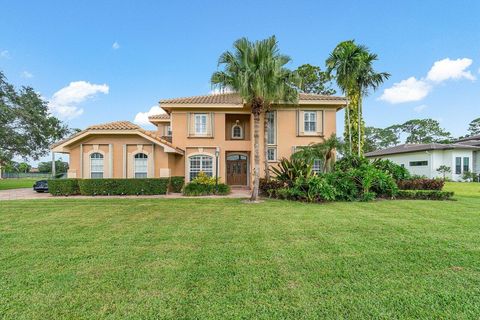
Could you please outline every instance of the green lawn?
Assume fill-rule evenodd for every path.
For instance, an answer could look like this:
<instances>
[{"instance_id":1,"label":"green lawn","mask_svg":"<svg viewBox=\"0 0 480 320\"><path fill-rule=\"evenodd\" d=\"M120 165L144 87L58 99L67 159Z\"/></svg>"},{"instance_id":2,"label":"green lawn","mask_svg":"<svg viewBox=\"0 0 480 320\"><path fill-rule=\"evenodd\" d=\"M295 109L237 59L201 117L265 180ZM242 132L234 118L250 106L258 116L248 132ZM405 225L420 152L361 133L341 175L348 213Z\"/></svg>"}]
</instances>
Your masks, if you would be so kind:
<instances>
[{"instance_id":1,"label":"green lawn","mask_svg":"<svg viewBox=\"0 0 480 320\"><path fill-rule=\"evenodd\" d=\"M51 200L9 201L0 203L0 318L7 319L279 319L419 319L478 319L480 314L480 184L451 184L446 189L456 189L458 201L382 201L370 203L333 203L320 205L278 201L266 201L257 205L245 204L236 199L110 199L78 200L67 198Z\"/></svg>"},{"instance_id":2,"label":"green lawn","mask_svg":"<svg viewBox=\"0 0 480 320\"><path fill-rule=\"evenodd\" d=\"M32 188L35 181L39 180L41 179L37 179L23 178L18 179L12 178L14 179L0 179L0 190L4 190L22 188Z\"/></svg>"}]
</instances>

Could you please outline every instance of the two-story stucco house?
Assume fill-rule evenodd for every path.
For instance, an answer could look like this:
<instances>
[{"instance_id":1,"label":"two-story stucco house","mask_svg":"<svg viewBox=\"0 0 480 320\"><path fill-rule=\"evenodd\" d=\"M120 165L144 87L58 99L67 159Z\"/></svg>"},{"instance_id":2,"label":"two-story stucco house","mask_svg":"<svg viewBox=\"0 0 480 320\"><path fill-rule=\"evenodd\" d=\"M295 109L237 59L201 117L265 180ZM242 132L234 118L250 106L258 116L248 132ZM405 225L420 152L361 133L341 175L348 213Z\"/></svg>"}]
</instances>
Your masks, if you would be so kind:
<instances>
[{"instance_id":1,"label":"two-story stucco house","mask_svg":"<svg viewBox=\"0 0 480 320\"><path fill-rule=\"evenodd\" d=\"M249 108L236 93L225 93L220 94L161 100L160 105L166 113L148 118L158 129L154 131L147 131L128 121L122 121L92 126L52 146L52 152L69 154L70 167L67 177L74 178L130 178L184 176L187 183L202 171L211 176L218 176L221 182L234 186L251 187L253 172L253 119ZM306 94L300 94L298 104L284 104L274 105L266 115L268 119L268 129L265 133L262 125L260 135L260 150L263 150L264 133L268 135L268 160L274 165L281 157L289 157L297 147L320 142L336 132L336 112L345 106L346 100L341 97Z\"/></svg>"}]
</instances>

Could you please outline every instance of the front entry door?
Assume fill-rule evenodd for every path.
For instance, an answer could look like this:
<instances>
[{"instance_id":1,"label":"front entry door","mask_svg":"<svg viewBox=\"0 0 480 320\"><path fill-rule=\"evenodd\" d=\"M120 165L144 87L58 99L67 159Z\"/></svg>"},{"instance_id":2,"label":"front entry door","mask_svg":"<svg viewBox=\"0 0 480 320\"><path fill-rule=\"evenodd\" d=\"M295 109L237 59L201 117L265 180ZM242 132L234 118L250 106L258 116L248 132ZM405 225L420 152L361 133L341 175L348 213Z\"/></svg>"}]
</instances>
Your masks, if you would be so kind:
<instances>
[{"instance_id":1,"label":"front entry door","mask_svg":"<svg viewBox=\"0 0 480 320\"><path fill-rule=\"evenodd\" d=\"M247 156L238 154L232 154L227 156L227 185L247 185L247 170L248 172L247 163Z\"/></svg>"}]
</instances>

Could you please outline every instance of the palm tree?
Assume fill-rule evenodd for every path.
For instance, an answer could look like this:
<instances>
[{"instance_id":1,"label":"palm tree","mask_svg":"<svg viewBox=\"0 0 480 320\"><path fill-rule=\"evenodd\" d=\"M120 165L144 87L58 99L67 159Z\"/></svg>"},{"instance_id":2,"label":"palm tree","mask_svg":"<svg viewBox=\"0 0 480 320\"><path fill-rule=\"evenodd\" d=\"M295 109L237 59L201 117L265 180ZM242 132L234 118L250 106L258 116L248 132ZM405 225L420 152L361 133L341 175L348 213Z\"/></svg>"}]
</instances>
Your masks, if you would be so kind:
<instances>
[{"instance_id":1,"label":"palm tree","mask_svg":"<svg viewBox=\"0 0 480 320\"><path fill-rule=\"evenodd\" d=\"M343 151L344 144L334 134L321 143L314 143L300 149L292 155L292 159L305 159L308 163L313 164L314 160L318 159L322 161L322 171L326 172L330 171L335 158L335 151Z\"/></svg>"},{"instance_id":2,"label":"palm tree","mask_svg":"<svg viewBox=\"0 0 480 320\"><path fill-rule=\"evenodd\" d=\"M295 103L298 99L298 94L291 84L295 79L295 74L284 66L291 60L288 56L280 54L277 39L273 36L264 40L252 42L245 38L235 41L233 45L234 50L225 52L219 57L218 65L223 67L223 70L212 73L211 84L222 89L227 88L239 93L246 104L250 106L254 121L254 185L250 201L258 200L260 165L260 149L259 145L260 127L260 115L269 109L272 103L283 102L290 102ZM265 168L268 172L268 161L265 149ZM266 150L266 132L264 132L265 146Z\"/></svg>"},{"instance_id":3,"label":"palm tree","mask_svg":"<svg viewBox=\"0 0 480 320\"><path fill-rule=\"evenodd\" d=\"M378 55L370 53L369 49L362 45L356 45L353 40L350 40L339 43L326 61L327 66L327 70L329 74L335 73L335 78L338 86L346 96L348 101L345 116L345 140L349 140L349 147L350 155L355 144L358 150L358 155L361 155L364 141L364 123L362 117L362 97L368 95L370 88L377 89L390 75L384 72L378 73L373 70L373 62L378 59Z\"/></svg>"}]
</instances>

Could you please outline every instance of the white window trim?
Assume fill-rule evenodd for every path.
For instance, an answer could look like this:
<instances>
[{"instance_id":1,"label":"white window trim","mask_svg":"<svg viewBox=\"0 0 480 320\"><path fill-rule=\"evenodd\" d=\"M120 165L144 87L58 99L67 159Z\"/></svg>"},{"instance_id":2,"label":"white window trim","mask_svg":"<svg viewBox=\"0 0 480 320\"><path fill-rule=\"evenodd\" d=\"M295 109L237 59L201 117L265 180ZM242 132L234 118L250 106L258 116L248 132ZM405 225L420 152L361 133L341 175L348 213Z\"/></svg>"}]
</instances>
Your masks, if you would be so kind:
<instances>
[{"instance_id":1,"label":"white window trim","mask_svg":"<svg viewBox=\"0 0 480 320\"><path fill-rule=\"evenodd\" d=\"M317 112L312 110L304 110L303 113L303 131L308 134L315 134L317 133L318 121ZM306 115L309 114L309 119L308 123L312 123L313 122L315 126L314 130L306 130L306 125L307 121L306 120ZM312 121L312 114L314 118L314 121Z\"/></svg>"},{"instance_id":2,"label":"white window trim","mask_svg":"<svg viewBox=\"0 0 480 320\"><path fill-rule=\"evenodd\" d=\"M101 152L97 151L93 151L88 155L89 159L90 171L90 178L93 179L101 179L99 178L93 178L92 175L94 173L101 173L102 175L102 179L105 178L105 155ZM92 165L92 160L94 159L102 159L102 171L94 171L92 170L93 166ZM99 154L103 157L99 158L93 158L91 157L95 154Z\"/></svg>"},{"instance_id":3,"label":"white window trim","mask_svg":"<svg viewBox=\"0 0 480 320\"><path fill-rule=\"evenodd\" d=\"M277 147L272 145L268 145L267 148L267 157L268 155L268 150L274 150L274 159L267 159L268 162L278 162Z\"/></svg>"},{"instance_id":4,"label":"white window trim","mask_svg":"<svg viewBox=\"0 0 480 320\"><path fill-rule=\"evenodd\" d=\"M195 135L207 135L208 133L208 114L206 113L195 113L194 116L194 131ZM204 117L205 121L205 131L201 131L200 132L199 127L197 127L197 118L201 118L200 123L204 122L202 120ZM201 126L200 127L201 129Z\"/></svg>"},{"instance_id":5,"label":"white window trim","mask_svg":"<svg viewBox=\"0 0 480 320\"><path fill-rule=\"evenodd\" d=\"M244 134L242 126L238 124L234 124L232 127L231 132L231 138L235 140L240 140L244 139ZM234 130L235 128L239 128L240 130L240 136L238 137L237 138L234 134Z\"/></svg>"},{"instance_id":6,"label":"white window trim","mask_svg":"<svg viewBox=\"0 0 480 320\"><path fill-rule=\"evenodd\" d=\"M145 174L145 177L143 178L148 178L148 167L149 156L147 153L143 152L138 152L133 155L133 178L137 178L136 175L137 173L144 174ZM144 159L145 163L146 161L145 171L137 171L137 160L136 156L140 154L143 154L147 157L145 158L138 158L140 159Z\"/></svg>"},{"instance_id":7,"label":"white window trim","mask_svg":"<svg viewBox=\"0 0 480 320\"><path fill-rule=\"evenodd\" d=\"M192 181L190 179L191 167L190 160L192 157L199 156L204 156L211 157L212 159L212 177L215 177L216 160L215 155L207 153L203 153L199 152L197 153L193 153L188 155L186 163L187 168L185 176L186 181L188 182Z\"/></svg>"},{"instance_id":8,"label":"white window trim","mask_svg":"<svg viewBox=\"0 0 480 320\"><path fill-rule=\"evenodd\" d=\"M277 144L277 134L278 130L277 129L277 114L276 110L273 110L268 112L271 112L273 114L274 128L274 142L272 143L267 143L268 146L276 146Z\"/></svg>"}]
</instances>

